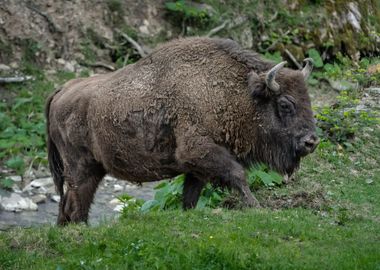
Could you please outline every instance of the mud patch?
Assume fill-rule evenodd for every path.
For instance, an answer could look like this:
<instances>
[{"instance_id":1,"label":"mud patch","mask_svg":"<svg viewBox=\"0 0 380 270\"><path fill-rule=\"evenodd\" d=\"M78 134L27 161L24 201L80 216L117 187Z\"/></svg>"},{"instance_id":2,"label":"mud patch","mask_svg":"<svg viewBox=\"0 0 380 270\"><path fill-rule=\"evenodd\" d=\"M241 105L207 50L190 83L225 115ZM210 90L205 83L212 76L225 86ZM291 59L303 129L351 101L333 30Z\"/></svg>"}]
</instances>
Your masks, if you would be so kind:
<instances>
[{"instance_id":1,"label":"mud patch","mask_svg":"<svg viewBox=\"0 0 380 270\"><path fill-rule=\"evenodd\" d=\"M328 201L326 198L322 189L317 189L319 190L309 192L305 191L300 191L293 194L285 195L277 195L275 194L271 195L263 201L261 201L262 206L266 208L275 209L285 209L301 207L307 209L311 209L320 210L328 205Z\"/></svg>"}]
</instances>

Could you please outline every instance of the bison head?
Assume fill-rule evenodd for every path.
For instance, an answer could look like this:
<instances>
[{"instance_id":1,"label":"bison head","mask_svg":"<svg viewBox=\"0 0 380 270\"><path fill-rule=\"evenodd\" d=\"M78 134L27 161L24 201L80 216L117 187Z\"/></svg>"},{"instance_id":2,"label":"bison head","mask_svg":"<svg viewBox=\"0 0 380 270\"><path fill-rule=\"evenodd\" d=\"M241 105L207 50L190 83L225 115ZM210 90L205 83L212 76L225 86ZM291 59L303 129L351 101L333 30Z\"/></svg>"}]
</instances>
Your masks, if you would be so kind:
<instances>
[{"instance_id":1,"label":"bison head","mask_svg":"<svg viewBox=\"0 0 380 270\"><path fill-rule=\"evenodd\" d=\"M316 134L316 128L310 101L306 85L306 79L310 75L312 68L312 59L305 59L306 65L302 71L283 68L286 62L282 62L263 74L258 74L254 72L250 72L248 76L248 86L253 100L256 113L256 121L258 121L257 139L257 143L253 150L253 159L257 162L263 162L281 173L291 174L299 165L300 159L308 154L313 152L319 143L319 139Z\"/></svg>"}]
</instances>

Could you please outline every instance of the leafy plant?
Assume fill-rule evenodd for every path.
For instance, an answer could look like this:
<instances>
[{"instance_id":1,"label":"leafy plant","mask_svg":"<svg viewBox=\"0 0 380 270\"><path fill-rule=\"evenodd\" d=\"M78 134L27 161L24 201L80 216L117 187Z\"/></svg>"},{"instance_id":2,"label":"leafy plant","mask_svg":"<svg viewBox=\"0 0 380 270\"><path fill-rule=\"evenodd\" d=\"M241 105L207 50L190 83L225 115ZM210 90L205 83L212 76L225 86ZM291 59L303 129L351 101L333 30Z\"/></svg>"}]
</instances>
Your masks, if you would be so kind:
<instances>
[{"instance_id":1,"label":"leafy plant","mask_svg":"<svg viewBox=\"0 0 380 270\"><path fill-rule=\"evenodd\" d=\"M177 24L182 25L182 30L183 34L186 34L186 29L188 25L193 26L200 28L204 28L210 24L215 19L211 16L209 11L205 8L201 8L200 6L193 3L191 4L184 0L179 0L174 2L165 2L165 6L168 12L172 15L171 18Z\"/></svg>"},{"instance_id":2,"label":"leafy plant","mask_svg":"<svg viewBox=\"0 0 380 270\"><path fill-rule=\"evenodd\" d=\"M320 68L324 66L323 61L318 51L314 48L310 49L309 49L307 53L308 53L309 57L313 59L314 63L314 66L318 68Z\"/></svg>"},{"instance_id":3,"label":"leafy plant","mask_svg":"<svg viewBox=\"0 0 380 270\"><path fill-rule=\"evenodd\" d=\"M276 185L280 185L282 182L283 178L281 175L274 171L269 169L265 164L258 164L251 168L248 172L248 181L252 190L257 189L258 187L263 185L267 187L272 187Z\"/></svg>"},{"instance_id":4,"label":"leafy plant","mask_svg":"<svg viewBox=\"0 0 380 270\"><path fill-rule=\"evenodd\" d=\"M7 178L1 178L0 181L0 188L7 189L11 189L14 183L15 182L11 179L6 177Z\"/></svg>"},{"instance_id":5,"label":"leafy plant","mask_svg":"<svg viewBox=\"0 0 380 270\"><path fill-rule=\"evenodd\" d=\"M333 106L325 107L318 109L316 116L319 135L320 136L335 143L346 145L348 141L354 138L355 134L360 128L378 123L379 123L379 118L373 113L369 111L357 110L356 107L359 102L359 100L353 91L342 91L337 98L338 100Z\"/></svg>"},{"instance_id":6,"label":"leafy plant","mask_svg":"<svg viewBox=\"0 0 380 270\"><path fill-rule=\"evenodd\" d=\"M124 195L125 209L122 211L128 212L131 210L139 210L142 212L148 212L162 210L182 209L182 200L183 186L186 175L182 174L173 179L172 181L163 181L154 188L156 192L153 200L149 200L143 203L128 195ZM226 190L219 187L215 187L209 183L208 183L203 190L197 204L196 209L215 208L225 206L233 208L237 206L239 200L237 200L235 195ZM282 183L282 176L271 170L266 165L260 164L252 168L248 172L248 179L251 189L256 189L261 186L271 187Z\"/></svg>"},{"instance_id":7,"label":"leafy plant","mask_svg":"<svg viewBox=\"0 0 380 270\"><path fill-rule=\"evenodd\" d=\"M170 209L178 209L182 206L181 201L183 188L183 184L185 177L184 173L176 177L171 181L166 181L162 182L155 187L156 192L153 200L149 200L144 203L141 207L141 211L143 212L159 210Z\"/></svg>"},{"instance_id":8,"label":"leafy plant","mask_svg":"<svg viewBox=\"0 0 380 270\"><path fill-rule=\"evenodd\" d=\"M125 214L129 212L133 212L139 210L144 203L144 200L136 198L127 194L124 194L118 197L119 200L123 205L122 213Z\"/></svg>"}]
</instances>

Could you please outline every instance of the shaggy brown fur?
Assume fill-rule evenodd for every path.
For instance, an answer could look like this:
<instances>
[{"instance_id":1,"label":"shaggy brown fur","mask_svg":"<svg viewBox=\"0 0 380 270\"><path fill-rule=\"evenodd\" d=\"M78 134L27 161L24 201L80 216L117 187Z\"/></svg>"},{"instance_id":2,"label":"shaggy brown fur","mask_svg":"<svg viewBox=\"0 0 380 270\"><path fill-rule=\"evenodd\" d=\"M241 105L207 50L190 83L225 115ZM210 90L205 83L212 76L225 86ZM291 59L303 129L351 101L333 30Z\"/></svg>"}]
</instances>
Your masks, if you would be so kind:
<instances>
[{"instance_id":1,"label":"shaggy brown fur","mask_svg":"<svg viewBox=\"0 0 380 270\"><path fill-rule=\"evenodd\" d=\"M184 188L184 208L194 207L207 180L237 189L248 206L260 206L252 195L245 180L244 167L255 162L263 162L282 173L292 173L298 166L301 157L308 153L300 142L307 135L316 132L306 86L301 72L283 68L275 78L281 87L279 95L272 93L265 85L265 72L274 65L260 59L257 54L243 50L232 40L201 38L188 38L169 42L138 62L112 73L70 81L48 99L47 105L49 162L57 188L62 197L57 224L87 221L89 209L98 184L106 173L128 181L139 182L153 181L171 177L181 173L187 173ZM67 182L67 193L63 193L63 181Z\"/></svg>"}]
</instances>

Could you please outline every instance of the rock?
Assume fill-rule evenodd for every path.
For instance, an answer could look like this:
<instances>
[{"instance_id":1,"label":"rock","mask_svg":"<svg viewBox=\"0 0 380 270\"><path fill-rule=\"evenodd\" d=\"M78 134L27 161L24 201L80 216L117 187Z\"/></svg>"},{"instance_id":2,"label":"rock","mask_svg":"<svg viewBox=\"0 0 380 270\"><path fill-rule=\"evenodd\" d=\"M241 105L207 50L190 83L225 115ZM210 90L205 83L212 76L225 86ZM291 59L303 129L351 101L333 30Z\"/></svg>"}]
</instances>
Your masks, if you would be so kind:
<instances>
[{"instance_id":1,"label":"rock","mask_svg":"<svg viewBox=\"0 0 380 270\"><path fill-rule=\"evenodd\" d=\"M252 32L250 28L251 27L245 27L240 36L240 38L241 44L243 48L252 48L253 46L253 37Z\"/></svg>"},{"instance_id":2,"label":"rock","mask_svg":"<svg viewBox=\"0 0 380 270\"><path fill-rule=\"evenodd\" d=\"M135 189L139 187L138 185L127 184L125 187L125 188L130 190Z\"/></svg>"},{"instance_id":3,"label":"rock","mask_svg":"<svg viewBox=\"0 0 380 270\"><path fill-rule=\"evenodd\" d=\"M37 178L33 169L27 169L24 173L23 177L24 179L25 180L29 182L32 180Z\"/></svg>"},{"instance_id":4,"label":"rock","mask_svg":"<svg viewBox=\"0 0 380 270\"><path fill-rule=\"evenodd\" d=\"M124 207L124 205L122 204L118 204L120 205L116 205L114 209L112 210L116 212L121 212Z\"/></svg>"},{"instance_id":5,"label":"rock","mask_svg":"<svg viewBox=\"0 0 380 270\"><path fill-rule=\"evenodd\" d=\"M348 4L349 10L347 14L347 20L357 32L361 32L361 28L360 24L362 16L356 3L351 2L349 3Z\"/></svg>"},{"instance_id":6,"label":"rock","mask_svg":"<svg viewBox=\"0 0 380 270\"><path fill-rule=\"evenodd\" d=\"M11 64L10 62L10 67L13 69L18 69L19 68L19 64L16 62L12 62Z\"/></svg>"},{"instance_id":7,"label":"rock","mask_svg":"<svg viewBox=\"0 0 380 270\"><path fill-rule=\"evenodd\" d=\"M22 191L18 185L17 183L14 183L11 188L12 191L16 193L22 193Z\"/></svg>"},{"instance_id":8,"label":"rock","mask_svg":"<svg viewBox=\"0 0 380 270\"><path fill-rule=\"evenodd\" d=\"M124 189L123 186L119 185L120 184L115 184L114 187L114 192L118 192L123 190Z\"/></svg>"},{"instance_id":9,"label":"rock","mask_svg":"<svg viewBox=\"0 0 380 270\"><path fill-rule=\"evenodd\" d=\"M58 203L60 202L60 196L58 195L53 195L50 197L51 201Z\"/></svg>"},{"instance_id":10,"label":"rock","mask_svg":"<svg viewBox=\"0 0 380 270\"><path fill-rule=\"evenodd\" d=\"M328 81L332 88L338 91L344 91L352 89L354 90L358 89L359 86L358 83L354 83L344 80L335 81L335 80L328 79Z\"/></svg>"},{"instance_id":11,"label":"rock","mask_svg":"<svg viewBox=\"0 0 380 270\"><path fill-rule=\"evenodd\" d=\"M70 61L72 62L66 62L64 65L64 69L67 71L71 72L75 72L75 66L76 62L74 61Z\"/></svg>"},{"instance_id":12,"label":"rock","mask_svg":"<svg viewBox=\"0 0 380 270\"><path fill-rule=\"evenodd\" d=\"M56 60L58 64L63 65L67 62L62 58L60 58Z\"/></svg>"},{"instance_id":13,"label":"rock","mask_svg":"<svg viewBox=\"0 0 380 270\"><path fill-rule=\"evenodd\" d=\"M45 203L47 198L46 195L42 194L39 194L32 196L31 199L34 203L39 204L41 203Z\"/></svg>"},{"instance_id":14,"label":"rock","mask_svg":"<svg viewBox=\"0 0 380 270\"><path fill-rule=\"evenodd\" d=\"M365 92L375 95L379 95L380 97L380 87L372 87L364 89ZM379 66L379 73L380 71L380 64Z\"/></svg>"},{"instance_id":15,"label":"rock","mask_svg":"<svg viewBox=\"0 0 380 270\"><path fill-rule=\"evenodd\" d=\"M0 200L0 207L4 209L6 211L17 212L24 211L36 211L38 208L37 204L34 203L31 199L23 197L18 194L14 193L12 193L10 197L1 197Z\"/></svg>"},{"instance_id":16,"label":"rock","mask_svg":"<svg viewBox=\"0 0 380 270\"><path fill-rule=\"evenodd\" d=\"M109 204L114 205L120 204L120 200L117 198L112 199L109 203Z\"/></svg>"},{"instance_id":17,"label":"rock","mask_svg":"<svg viewBox=\"0 0 380 270\"><path fill-rule=\"evenodd\" d=\"M0 71L8 71L12 69L8 66L4 64L0 64Z\"/></svg>"},{"instance_id":18,"label":"rock","mask_svg":"<svg viewBox=\"0 0 380 270\"><path fill-rule=\"evenodd\" d=\"M15 182L21 182L22 181L22 177L18 175L13 175L11 176L7 176L7 178L8 178Z\"/></svg>"},{"instance_id":19,"label":"rock","mask_svg":"<svg viewBox=\"0 0 380 270\"><path fill-rule=\"evenodd\" d=\"M145 19L144 18L143 23L140 27L139 25L139 32L145 35L150 35L150 33L149 28L150 24L148 20Z\"/></svg>"},{"instance_id":20,"label":"rock","mask_svg":"<svg viewBox=\"0 0 380 270\"><path fill-rule=\"evenodd\" d=\"M22 191L29 194L29 195L38 194L54 194L55 192L55 188L54 183L52 177L44 177L46 178L42 178L36 179L31 182L26 186L24 188Z\"/></svg>"},{"instance_id":21,"label":"rock","mask_svg":"<svg viewBox=\"0 0 380 270\"><path fill-rule=\"evenodd\" d=\"M107 175L104 177L105 182L106 181L109 182L113 182L117 181L117 179L111 176Z\"/></svg>"},{"instance_id":22,"label":"rock","mask_svg":"<svg viewBox=\"0 0 380 270\"><path fill-rule=\"evenodd\" d=\"M47 170L49 169L43 166L39 166L37 170L34 171L34 176L35 174L36 178L45 178L50 176L51 175L49 170Z\"/></svg>"},{"instance_id":23,"label":"rock","mask_svg":"<svg viewBox=\"0 0 380 270\"><path fill-rule=\"evenodd\" d=\"M38 189L45 190L46 193L46 188L54 185L54 182L52 177L47 177L45 178L41 178L33 180L33 181L26 186L23 190L23 192L32 191L34 191ZM39 191L38 193L40 193Z\"/></svg>"}]
</instances>

